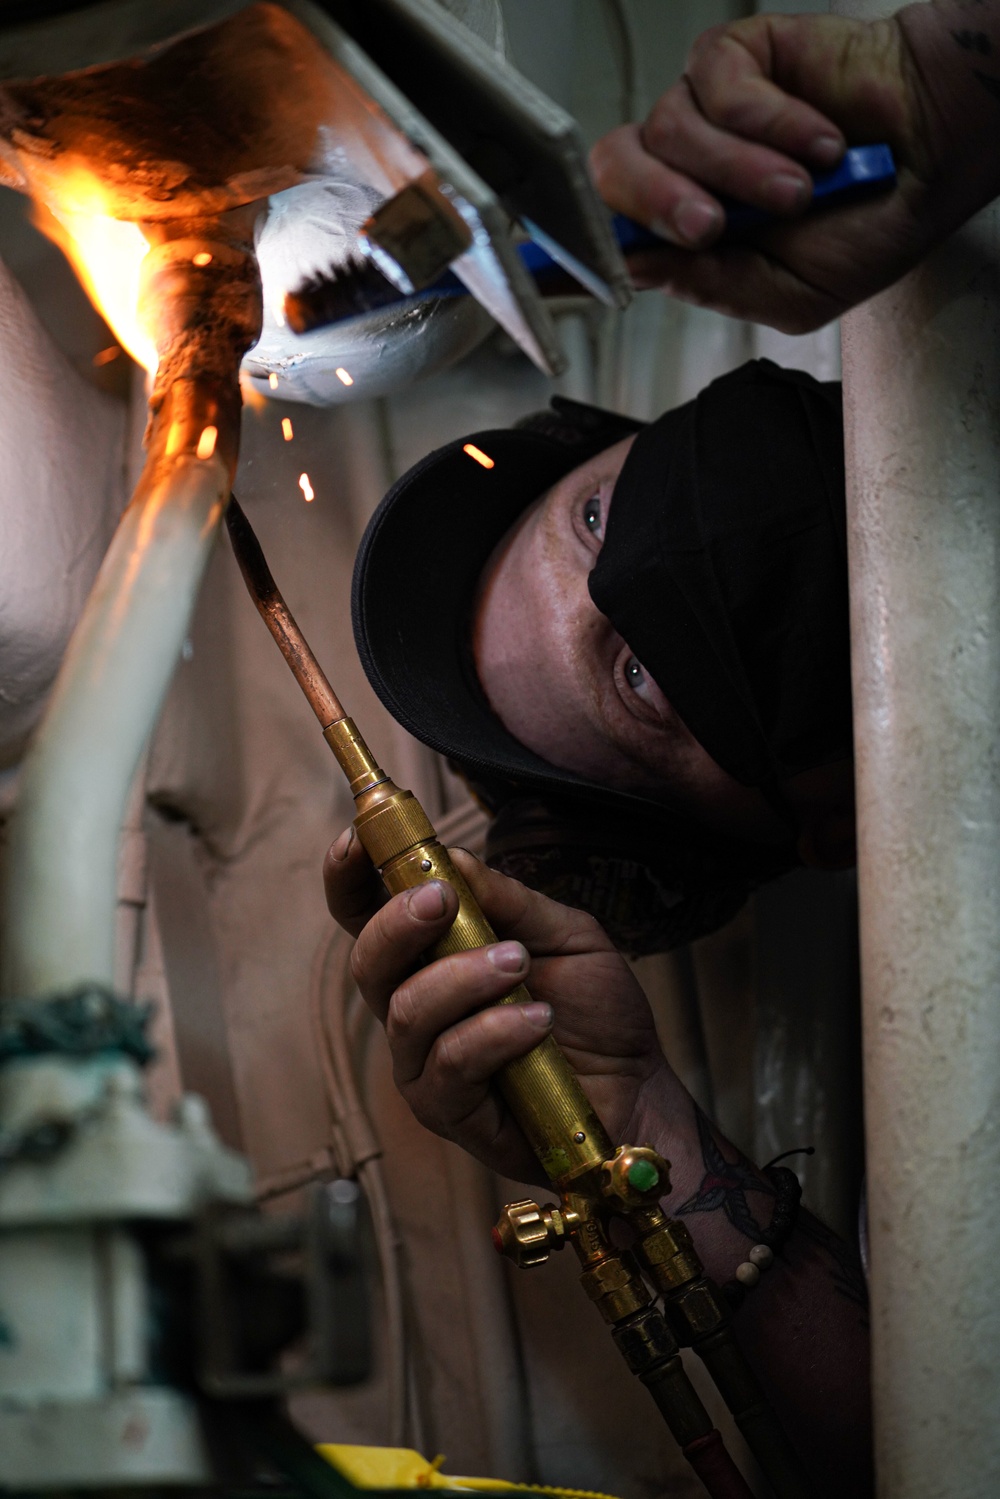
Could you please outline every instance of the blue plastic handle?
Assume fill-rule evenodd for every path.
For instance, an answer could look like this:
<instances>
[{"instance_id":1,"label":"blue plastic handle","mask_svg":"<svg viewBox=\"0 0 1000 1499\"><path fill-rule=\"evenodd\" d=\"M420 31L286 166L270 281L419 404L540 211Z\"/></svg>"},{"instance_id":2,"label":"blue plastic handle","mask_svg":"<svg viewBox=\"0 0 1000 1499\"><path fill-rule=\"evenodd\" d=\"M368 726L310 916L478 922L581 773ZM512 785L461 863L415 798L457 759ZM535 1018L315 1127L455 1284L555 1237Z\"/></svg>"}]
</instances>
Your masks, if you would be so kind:
<instances>
[{"instance_id":1,"label":"blue plastic handle","mask_svg":"<svg viewBox=\"0 0 1000 1499\"><path fill-rule=\"evenodd\" d=\"M848 148L839 166L829 172L815 176L811 207L832 206L841 198L847 198L861 191L894 185L896 178L896 168L891 148L884 143ZM661 246L664 241L647 228L622 215L615 215L613 225L616 239L623 252ZM740 230L769 223L788 222L767 211L731 200L722 199L726 212L726 230Z\"/></svg>"}]
</instances>

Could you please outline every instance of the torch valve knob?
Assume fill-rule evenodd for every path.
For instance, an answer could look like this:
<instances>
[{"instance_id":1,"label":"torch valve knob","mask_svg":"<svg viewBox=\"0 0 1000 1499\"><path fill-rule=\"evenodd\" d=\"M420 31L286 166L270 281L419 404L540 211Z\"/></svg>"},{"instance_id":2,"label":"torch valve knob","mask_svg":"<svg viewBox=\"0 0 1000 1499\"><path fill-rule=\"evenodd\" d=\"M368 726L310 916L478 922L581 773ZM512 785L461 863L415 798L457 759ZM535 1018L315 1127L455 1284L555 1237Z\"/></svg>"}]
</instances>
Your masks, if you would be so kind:
<instances>
[{"instance_id":1,"label":"torch valve knob","mask_svg":"<svg viewBox=\"0 0 1000 1499\"><path fill-rule=\"evenodd\" d=\"M669 1162L650 1146L624 1146L618 1147L612 1160L605 1163L602 1169L602 1192L616 1207L628 1209L649 1205L657 1202L670 1191Z\"/></svg>"},{"instance_id":2,"label":"torch valve knob","mask_svg":"<svg viewBox=\"0 0 1000 1499\"><path fill-rule=\"evenodd\" d=\"M546 1262L552 1249L561 1249L566 1241L567 1228L563 1214L553 1205L541 1206L530 1200L523 1200L505 1206L492 1233L493 1243L498 1252L511 1260L520 1268L530 1268Z\"/></svg>"}]
</instances>

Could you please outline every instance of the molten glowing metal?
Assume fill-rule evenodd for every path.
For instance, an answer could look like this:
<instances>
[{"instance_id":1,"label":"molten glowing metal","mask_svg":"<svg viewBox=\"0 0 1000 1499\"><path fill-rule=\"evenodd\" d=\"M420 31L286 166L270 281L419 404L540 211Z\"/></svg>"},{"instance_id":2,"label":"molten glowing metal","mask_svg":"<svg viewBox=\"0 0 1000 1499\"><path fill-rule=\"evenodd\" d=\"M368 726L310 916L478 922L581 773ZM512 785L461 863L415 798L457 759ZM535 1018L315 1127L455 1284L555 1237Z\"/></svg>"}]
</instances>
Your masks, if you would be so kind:
<instances>
[{"instance_id":1,"label":"molten glowing metal","mask_svg":"<svg viewBox=\"0 0 1000 1499\"><path fill-rule=\"evenodd\" d=\"M44 208L36 204L36 223L67 255L91 298L118 339L131 356L150 373L155 373L158 360L155 344L140 324L138 309L141 265L150 248L138 225L113 218L104 212L104 202L99 185L89 176L82 174L66 180L61 200Z\"/></svg>"}]
</instances>

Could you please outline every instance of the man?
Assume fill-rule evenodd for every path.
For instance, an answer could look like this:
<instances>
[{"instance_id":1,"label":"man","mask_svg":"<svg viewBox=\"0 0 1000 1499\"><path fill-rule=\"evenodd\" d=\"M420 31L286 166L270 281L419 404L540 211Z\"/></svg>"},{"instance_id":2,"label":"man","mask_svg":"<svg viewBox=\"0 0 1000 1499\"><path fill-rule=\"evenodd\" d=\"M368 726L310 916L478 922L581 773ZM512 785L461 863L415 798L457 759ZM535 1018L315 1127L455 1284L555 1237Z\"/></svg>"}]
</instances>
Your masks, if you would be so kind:
<instances>
[{"instance_id":1,"label":"man","mask_svg":"<svg viewBox=\"0 0 1000 1499\"><path fill-rule=\"evenodd\" d=\"M609 204L654 226L676 245L643 265L643 280L695 301L796 332L817 326L891 282L1000 190L1000 157L995 148L1000 79L1000 4L936 0L874 25L826 17L755 17L710 31L695 47L684 79L664 95L644 125L616 132L595 150L595 172ZM502 942L413 971L421 953L446 930L456 908L453 892L433 885L386 903L358 844L345 835L332 848L325 872L331 910L358 938L354 967L360 987L386 1025L400 1087L423 1122L515 1176L533 1177L525 1146L489 1081L498 1066L526 1051L551 1029L567 1049L616 1139L644 1133L676 1162L670 1210L686 1215L710 1272L722 1281L771 1210L762 1176L697 1115L657 1048L644 1001L604 933L592 921L457 855ZM848 1258L829 1238L803 1255L803 1237L816 1231L806 1218L789 1241L787 1263L740 1311L742 1337L769 1381L782 1414L834 1492L867 1492L866 1405L855 1323L843 1315L852 1281ZM574 740L563 735L569 683L547 674L533 697L536 731L515 716L532 689L521 672L511 672L506 636L525 660L548 638L529 607L519 614L510 568L546 557L541 515L511 536L484 577L469 635L481 690L526 753L566 763L562 777L607 776L610 734ZM659 726L672 792L686 814L724 813L740 847L765 848L777 834L769 810L808 831L779 754L754 786L765 805L733 790L718 752L703 761L707 726L668 722L669 696L636 642L628 588L616 594L612 569L603 619L622 621L621 646L604 630L617 685L635 687L647 728ZM848 140L889 140L901 169L898 189L879 201L795 221L807 198L807 169L833 166ZM641 798L640 817L656 822L640 730L618 742L613 776L627 760L630 783L602 796L614 821ZM718 245L723 215L715 193L727 193L787 216L789 223L758 231L743 245ZM589 536L614 523L603 506L616 473L605 464L579 515ZM577 665L579 642L604 629L584 608L563 638L568 667ZM524 977L536 998L531 1005L479 1012ZM430 587L410 618L439 631L438 598ZM554 596L566 603L565 576L553 574ZM826 778L835 761L813 765ZM592 814L603 793L590 789Z\"/></svg>"},{"instance_id":2,"label":"man","mask_svg":"<svg viewBox=\"0 0 1000 1499\"><path fill-rule=\"evenodd\" d=\"M473 434L426 458L395 485L367 529L355 567L354 620L362 663L387 708L405 727L458 765L499 816L491 837L490 862L593 912L627 950L644 951L690 939L730 916L751 886L800 862L839 866L853 859L851 733L840 389L759 360L712 383L698 398L647 426L565 401L514 431Z\"/></svg>"},{"instance_id":3,"label":"man","mask_svg":"<svg viewBox=\"0 0 1000 1499\"><path fill-rule=\"evenodd\" d=\"M713 383L698 399L646 426L567 402L525 428L476 435L433 454L396 484L369 525L355 566L354 623L364 667L387 707L408 728L459 763L507 814L528 795L575 818L581 865L591 882L574 903L594 909L594 856L616 840L623 859L650 861L646 946L705 929L758 881L824 840L850 855L850 714L839 389L759 360ZM324 870L331 913L358 938L353 967L360 989L387 1029L397 1083L419 1120L516 1180L539 1180L539 1169L490 1079L551 1031L565 1048L614 1138L650 1139L673 1162L670 1208L687 1219L710 1274L724 1284L768 1230L778 1206L777 1188L702 1117L660 1051L646 999L604 929L590 918L456 854L502 941L412 971L455 914L455 893L437 883L388 902L356 839L345 834L333 847ZM865 1293L855 1255L803 1212L773 1272L739 1310L741 1333L788 1426L830 1490L864 1495L869 1486ZM507 847L538 843L538 820L516 814ZM531 987L531 1004L482 1010L522 979Z\"/></svg>"}]
</instances>

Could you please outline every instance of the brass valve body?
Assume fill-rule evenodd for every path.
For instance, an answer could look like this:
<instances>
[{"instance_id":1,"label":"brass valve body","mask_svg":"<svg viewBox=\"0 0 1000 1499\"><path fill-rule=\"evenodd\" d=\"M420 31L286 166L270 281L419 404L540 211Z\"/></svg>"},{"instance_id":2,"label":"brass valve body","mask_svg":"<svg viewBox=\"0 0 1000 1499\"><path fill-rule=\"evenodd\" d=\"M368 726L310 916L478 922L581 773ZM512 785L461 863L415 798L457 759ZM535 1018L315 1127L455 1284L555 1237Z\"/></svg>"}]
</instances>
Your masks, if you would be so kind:
<instances>
[{"instance_id":1,"label":"brass valve body","mask_svg":"<svg viewBox=\"0 0 1000 1499\"><path fill-rule=\"evenodd\" d=\"M505 1205L497 1224L492 1231L494 1247L520 1268L530 1268L545 1263L553 1249L561 1249L567 1241L567 1224L561 1212L551 1205L541 1207L529 1199Z\"/></svg>"},{"instance_id":2,"label":"brass valve body","mask_svg":"<svg viewBox=\"0 0 1000 1499\"><path fill-rule=\"evenodd\" d=\"M608 1201L623 1210L636 1209L658 1201L670 1191L670 1167L668 1162L650 1146L632 1146L622 1145L616 1149L613 1159L602 1164L601 1191Z\"/></svg>"}]
</instances>

